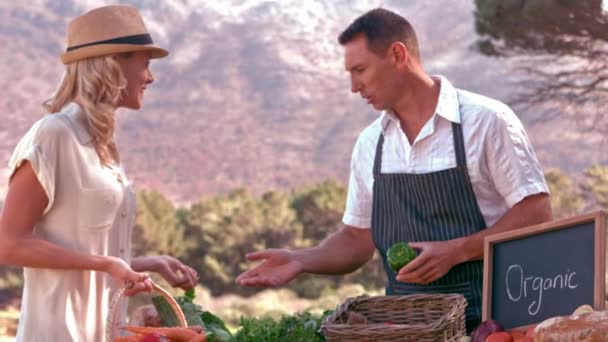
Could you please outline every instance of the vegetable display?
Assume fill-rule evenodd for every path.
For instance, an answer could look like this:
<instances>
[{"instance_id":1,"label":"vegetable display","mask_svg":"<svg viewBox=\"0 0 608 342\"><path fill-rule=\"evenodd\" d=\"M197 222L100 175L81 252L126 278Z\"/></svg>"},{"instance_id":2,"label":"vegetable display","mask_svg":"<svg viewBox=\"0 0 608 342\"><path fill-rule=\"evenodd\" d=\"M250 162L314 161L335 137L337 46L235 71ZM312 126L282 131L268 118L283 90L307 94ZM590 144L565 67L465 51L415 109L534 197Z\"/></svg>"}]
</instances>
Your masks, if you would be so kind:
<instances>
[{"instance_id":1,"label":"vegetable display","mask_svg":"<svg viewBox=\"0 0 608 342\"><path fill-rule=\"evenodd\" d=\"M599 342L608 341L608 310L600 311L594 311L590 305L585 305L578 308L569 316L558 316L547 319L539 323L535 328L531 337L536 341L570 341Z\"/></svg>"},{"instance_id":2,"label":"vegetable display","mask_svg":"<svg viewBox=\"0 0 608 342\"><path fill-rule=\"evenodd\" d=\"M234 341L241 342L256 342L260 341L275 342L281 342L285 341L294 342L306 342L325 341L325 337L319 331L322 321L331 312L326 312L320 316L316 316L307 312L294 315L284 315L281 319L277 320L267 317L263 318L241 318L241 329L236 333Z\"/></svg>"},{"instance_id":3,"label":"vegetable display","mask_svg":"<svg viewBox=\"0 0 608 342\"><path fill-rule=\"evenodd\" d=\"M212 342L224 342L233 341L234 337L227 328L223 321L209 312L204 310L198 305L194 303L195 293L193 289L186 292L184 296L180 296L175 298L183 312L189 326L202 326L206 333L207 341ZM152 300L161 320L163 326L175 327L179 322L175 313L171 308L169 304L163 296L154 296Z\"/></svg>"},{"instance_id":4,"label":"vegetable display","mask_svg":"<svg viewBox=\"0 0 608 342\"><path fill-rule=\"evenodd\" d=\"M558 342L580 341L585 342L608 342L608 310L600 311L595 311L591 305L581 305L569 316L558 316L549 318L539 323L525 327L528 330L524 332L523 327L518 330L504 331L500 323L494 320L488 320L480 324L471 334L471 342L547 342L551 341ZM466 337L460 340L462 342L466 341Z\"/></svg>"},{"instance_id":5,"label":"vegetable display","mask_svg":"<svg viewBox=\"0 0 608 342\"><path fill-rule=\"evenodd\" d=\"M204 311L201 307L193 302L195 296L194 291L190 290L184 295L175 298L186 318L188 325L197 325L202 326L207 334L206 340L212 342L256 342L260 341L271 342L288 341L292 342L325 341L324 337L319 331L323 319L332 312L327 310L323 315L314 315L308 312L291 315L285 315L277 320L269 317L255 318L249 318L241 317L241 328L233 335L222 320L208 311ZM178 321L176 315L164 297L158 296L152 300L164 326L178 326Z\"/></svg>"}]
</instances>

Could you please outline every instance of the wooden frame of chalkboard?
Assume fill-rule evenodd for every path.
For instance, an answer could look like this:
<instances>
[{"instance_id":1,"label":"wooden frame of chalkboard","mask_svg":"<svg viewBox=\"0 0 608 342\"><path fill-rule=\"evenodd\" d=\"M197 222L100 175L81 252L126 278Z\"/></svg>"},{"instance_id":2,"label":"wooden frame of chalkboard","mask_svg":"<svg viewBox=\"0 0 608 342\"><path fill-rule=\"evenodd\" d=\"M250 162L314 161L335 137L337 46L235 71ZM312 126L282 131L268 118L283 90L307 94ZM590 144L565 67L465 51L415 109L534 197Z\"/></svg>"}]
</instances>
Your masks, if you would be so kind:
<instances>
[{"instance_id":1,"label":"wooden frame of chalkboard","mask_svg":"<svg viewBox=\"0 0 608 342\"><path fill-rule=\"evenodd\" d=\"M575 217L523 228L486 237L484 241L484 271L482 316L483 322L490 319L499 321L506 329L524 329L551 317L571 315L576 307L585 304L590 304L597 310L605 310L606 240L606 214L603 210ZM593 262L593 273L585 272L586 266L588 262ZM505 281L494 281L501 278Z\"/></svg>"}]
</instances>

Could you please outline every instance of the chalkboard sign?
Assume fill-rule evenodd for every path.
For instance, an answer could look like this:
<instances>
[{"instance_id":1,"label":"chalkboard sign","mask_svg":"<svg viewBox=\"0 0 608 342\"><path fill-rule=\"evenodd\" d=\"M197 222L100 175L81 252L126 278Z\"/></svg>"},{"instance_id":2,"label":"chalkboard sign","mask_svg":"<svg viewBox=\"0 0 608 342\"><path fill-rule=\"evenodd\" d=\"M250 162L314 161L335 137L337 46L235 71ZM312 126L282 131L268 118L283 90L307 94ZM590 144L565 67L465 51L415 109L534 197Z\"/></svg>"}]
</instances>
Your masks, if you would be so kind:
<instances>
[{"instance_id":1,"label":"chalkboard sign","mask_svg":"<svg viewBox=\"0 0 608 342\"><path fill-rule=\"evenodd\" d=\"M483 320L491 319L499 321L506 329L519 328L538 323L550 317L569 315L580 305L588 304L599 310L604 308L606 263L605 213L601 211L573 218L515 230L486 237L484 244L484 261Z\"/></svg>"}]
</instances>

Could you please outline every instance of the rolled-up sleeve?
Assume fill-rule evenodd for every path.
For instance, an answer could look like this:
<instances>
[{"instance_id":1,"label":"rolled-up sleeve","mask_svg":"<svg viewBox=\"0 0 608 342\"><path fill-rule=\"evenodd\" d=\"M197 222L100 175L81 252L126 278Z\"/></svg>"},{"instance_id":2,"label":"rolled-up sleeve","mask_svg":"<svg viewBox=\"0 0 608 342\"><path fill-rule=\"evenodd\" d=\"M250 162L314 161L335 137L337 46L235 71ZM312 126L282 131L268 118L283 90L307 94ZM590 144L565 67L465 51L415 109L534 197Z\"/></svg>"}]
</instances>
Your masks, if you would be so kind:
<instances>
[{"instance_id":1,"label":"rolled-up sleeve","mask_svg":"<svg viewBox=\"0 0 608 342\"><path fill-rule=\"evenodd\" d=\"M486 140L486 156L488 171L497 191L502 197L509 208L529 196L541 193L549 193L545 178L531 144L520 121L512 111L507 108L496 116L489 128L489 134Z\"/></svg>"},{"instance_id":2,"label":"rolled-up sleeve","mask_svg":"<svg viewBox=\"0 0 608 342\"><path fill-rule=\"evenodd\" d=\"M362 149L363 139L360 137L355 145L352 155L348 191L345 210L343 218L343 224L358 228L367 229L371 227L373 174L372 165L373 167L373 161L368 160L374 157Z\"/></svg>"},{"instance_id":3,"label":"rolled-up sleeve","mask_svg":"<svg viewBox=\"0 0 608 342\"><path fill-rule=\"evenodd\" d=\"M9 160L9 181L16 171L25 161L29 162L40 184L44 190L48 199L48 203L42 215L47 213L53 205L55 194L55 181L57 137L57 133L55 129L50 128L45 124L46 120L42 119L35 124L24 136L17 145L12 154Z\"/></svg>"}]
</instances>

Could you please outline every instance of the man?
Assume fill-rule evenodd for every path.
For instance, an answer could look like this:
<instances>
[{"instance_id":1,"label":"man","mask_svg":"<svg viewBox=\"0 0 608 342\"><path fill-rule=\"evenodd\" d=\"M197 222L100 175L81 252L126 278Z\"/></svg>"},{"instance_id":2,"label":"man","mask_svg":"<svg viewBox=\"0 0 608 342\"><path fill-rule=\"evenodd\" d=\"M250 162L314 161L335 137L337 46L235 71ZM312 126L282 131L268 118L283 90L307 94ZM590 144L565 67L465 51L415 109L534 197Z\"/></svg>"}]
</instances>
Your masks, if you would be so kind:
<instances>
[{"instance_id":1,"label":"man","mask_svg":"<svg viewBox=\"0 0 608 342\"><path fill-rule=\"evenodd\" d=\"M471 331L480 321L481 312L483 241L485 236L551 220L552 216L548 191L543 174L520 121L506 105L483 96L456 89L444 77L430 77L422 68L416 34L408 21L397 14L384 9L375 9L356 19L339 37L340 44L344 46L346 70L350 73L352 89L383 114L361 133L353 150L349 187L343 228L326 239L317 247L301 250L267 250L247 255L249 260L265 260L262 264L237 277L237 283L248 286L278 286L286 283L301 273L344 274L356 270L368 261L376 248L382 256L388 279L386 294L437 293L462 293L467 299L467 330ZM396 274L386 263L386 252L395 242L405 241L418 252L418 256Z\"/></svg>"}]
</instances>

